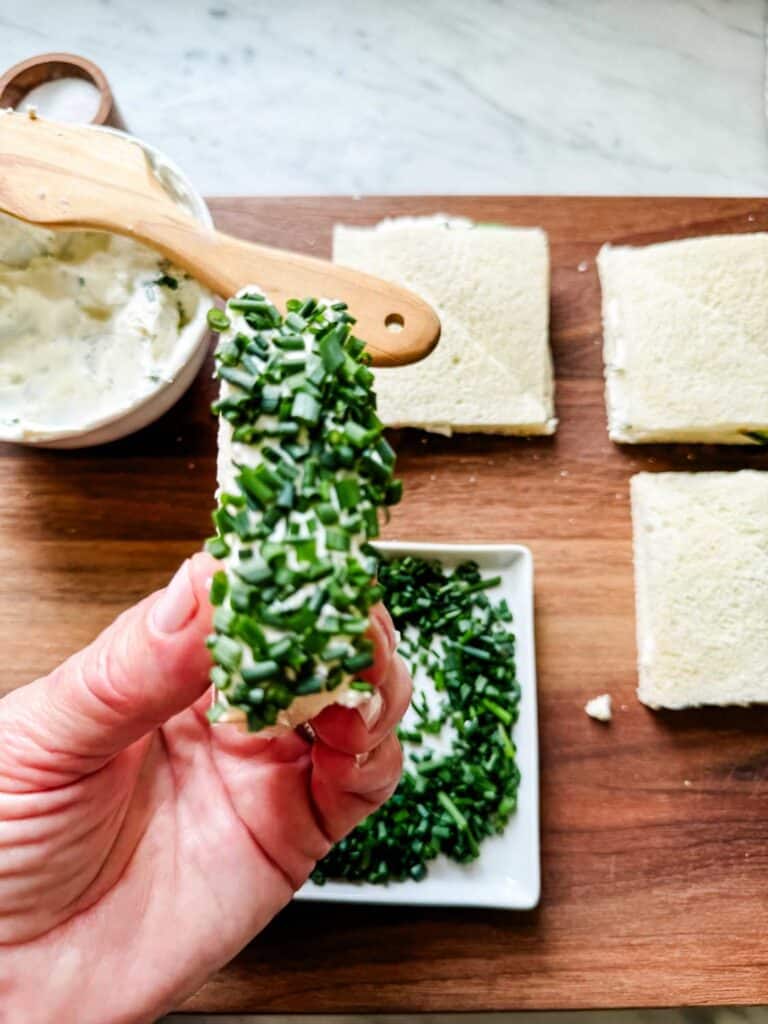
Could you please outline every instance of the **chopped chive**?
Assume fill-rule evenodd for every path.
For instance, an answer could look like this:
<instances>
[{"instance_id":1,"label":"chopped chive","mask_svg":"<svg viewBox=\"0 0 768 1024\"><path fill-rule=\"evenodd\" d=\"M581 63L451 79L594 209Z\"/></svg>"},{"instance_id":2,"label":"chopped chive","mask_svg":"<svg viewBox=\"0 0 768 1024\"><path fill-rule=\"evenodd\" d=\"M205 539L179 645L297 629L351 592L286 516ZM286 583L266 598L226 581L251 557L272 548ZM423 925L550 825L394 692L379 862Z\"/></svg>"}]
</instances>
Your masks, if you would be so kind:
<instances>
[{"instance_id":1,"label":"chopped chive","mask_svg":"<svg viewBox=\"0 0 768 1024\"><path fill-rule=\"evenodd\" d=\"M385 490L384 502L387 506L391 506L397 504L401 501L403 493L403 485L401 480L395 480L388 483Z\"/></svg>"},{"instance_id":2,"label":"chopped chive","mask_svg":"<svg viewBox=\"0 0 768 1024\"><path fill-rule=\"evenodd\" d=\"M479 852L478 845L473 835L466 819L448 795L443 791L438 792L438 799L456 825L457 828L465 834L470 844L470 848L476 856Z\"/></svg>"},{"instance_id":3,"label":"chopped chive","mask_svg":"<svg viewBox=\"0 0 768 1024\"><path fill-rule=\"evenodd\" d=\"M244 667L240 670L243 677L247 684L252 684L264 681L264 680L273 678L279 673L279 667L277 662L273 660L264 660L256 663L249 667Z\"/></svg>"},{"instance_id":4,"label":"chopped chive","mask_svg":"<svg viewBox=\"0 0 768 1024\"><path fill-rule=\"evenodd\" d=\"M263 298L258 298L246 296L230 299L228 303L228 308L238 311L251 311L267 313L277 312L274 307Z\"/></svg>"},{"instance_id":5,"label":"chopped chive","mask_svg":"<svg viewBox=\"0 0 768 1024\"><path fill-rule=\"evenodd\" d=\"M168 288L171 290L177 290L179 286L178 279L166 273L163 273L151 283Z\"/></svg>"},{"instance_id":6,"label":"chopped chive","mask_svg":"<svg viewBox=\"0 0 768 1024\"><path fill-rule=\"evenodd\" d=\"M294 310L289 307L289 311L285 318L285 323L290 329L299 333L303 332L307 326L307 321Z\"/></svg>"},{"instance_id":7,"label":"chopped chive","mask_svg":"<svg viewBox=\"0 0 768 1024\"><path fill-rule=\"evenodd\" d=\"M316 559L316 542L314 538L309 538L297 542L294 546L297 560L303 563L313 563Z\"/></svg>"},{"instance_id":8,"label":"chopped chive","mask_svg":"<svg viewBox=\"0 0 768 1024\"><path fill-rule=\"evenodd\" d=\"M212 307L207 314L207 321L210 328L217 332L221 332L230 327L230 321L224 312L216 307Z\"/></svg>"},{"instance_id":9,"label":"chopped chive","mask_svg":"<svg viewBox=\"0 0 768 1024\"><path fill-rule=\"evenodd\" d=\"M305 343L302 337L297 335L276 336L273 343L280 349L288 351L305 351Z\"/></svg>"},{"instance_id":10,"label":"chopped chive","mask_svg":"<svg viewBox=\"0 0 768 1024\"><path fill-rule=\"evenodd\" d=\"M378 585L403 637L399 649L414 670L430 675L438 699L428 701L417 683L410 711L415 723L397 733L408 748L406 767L395 795L332 850L317 866L312 878L321 882L333 877L376 884L427 877L429 863L441 853L463 864L477 858L484 839L501 831L515 810L520 777L511 730L516 720L521 691L515 675L514 636L508 631L509 609L503 600L492 604L486 593L496 582L481 575L475 563L467 562L446 573L439 564L408 556L380 562ZM442 736L448 726L452 731L447 754L430 747L431 736ZM335 600L346 588L341 585L330 588ZM346 617L342 615L339 627L346 629Z\"/></svg>"},{"instance_id":11,"label":"chopped chive","mask_svg":"<svg viewBox=\"0 0 768 1024\"><path fill-rule=\"evenodd\" d=\"M271 659L282 662L291 651L293 646L292 640L288 637L284 637L268 645L267 651Z\"/></svg>"},{"instance_id":12,"label":"chopped chive","mask_svg":"<svg viewBox=\"0 0 768 1024\"><path fill-rule=\"evenodd\" d=\"M318 401L310 395L304 392L299 392L294 399L291 411L291 416L296 419L312 425L317 424L320 417L320 405Z\"/></svg>"},{"instance_id":13,"label":"chopped chive","mask_svg":"<svg viewBox=\"0 0 768 1024\"><path fill-rule=\"evenodd\" d=\"M253 373L245 372L235 367L223 366L219 372L219 376L230 383L246 391L250 392L255 388L256 382L256 378Z\"/></svg>"},{"instance_id":14,"label":"chopped chive","mask_svg":"<svg viewBox=\"0 0 768 1024\"><path fill-rule=\"evenodd\" d=\"M210 588L210 601L214 606L218 606L222 604L229 590L229 585L225 571L218 571L213 575Z\"/></svg>"},{"instance_id":15,"label":"chopped chive","mask_svg":"<svg viewBox=\"0 0 768 1024\"><path fill-rule=\"evenodd\" d=\"M234 640L225 635L220 635L216 638L212 648L212 654L216 663L230 670L234 670L239 667L243 652L241 646Z\"/></svg>"},{"instance_id":16,"label":"chopped chive","mask_svg":"<svg viewBox=\"0 0 768 1024\"><path fill-rule=\"evenodd\" d=\"M325 681L324 677L317 675L313 675L299 682L296 686L296 694L300 696L304 696L321 692L324 686Z\"/></svg>"},{"instance_id":17,"label":"chopped chive","mask_svg":"<svg viewBox=\"0 0 768 1024\"><path fill-rule=\"evenodd\" d=\"M336 481L335 486L336 494L340 505L342 509L348 509L356 507L361 499L360 487L357 480L353 477L346 477Z\"/></svg>"},{"instance_id":18,"label":"chopped chive","mask_svg":"<svg viewBox=\"0 0 768 1024\"><path fill-rule=\"evenodd\" d=\"M350 673L355 673L371 666L375 660L372 652L363 651L345 659L343 663L343 668Z\"/></svg>"},{"instance_id":19,"label":"chopped chive","mask_svg":"<svg viewBox=\"0 0 768 1024\"><path fill-rule=\"evenodd\" d=\"M512 713L497 703L485 697L481 702L482 706L498 718L505 726L509 727L514 721Z\"/></svg>"},{"instance_id":20,"label":"chopped chive","mask_svg":"<svg viewBox=\"0 0 768 1024\"><path fill-rule=\"evenodd\" d=\"M357 423L353 421L348 421L344 427L344 433L346 437L352 445L359 448L364 446L368 443L370 435L368 430Z\"/></svg>"},{"instance_id":21,"label":"chopped chive","mask_svg":"<svg viewBox=\"0 0 768 1024\"><path fill-rule=\"evenodd\" d=\"M205 541L205 550L211 554L215 558L219 559L223 558L230 553L230 548L224 538L219 536L214 536Z\"/></svg>"},{"instance_id":22,"label":"chopped chive","mask_svg":"<svg viewBox=\"0 0 768 1024\"><path fill-rule=\"evenodd\" d=\"M315 510L318 518L324 525L330 525L338 522L338 514L336 510L331 504L324 503L317 506Z\"/></svg>"},{"instance_id":23,"label":"chopped chive","mask_svg":"<svg viewBox=\"0 0 768 1024\"><path fill-rule=\"evenodd\" d=\"M241 579L250 584L255 586L263 584L269 581L272 577L272 570L267 566L255 561L241 562L232 569Z\"/></svg>"},{"instance_id":24,"label":"chopped chive","mask_svg":"<svg viewBox=\"0 0 768 1024\"><path fill-rule=\"evenodd\" d=\"M326 527L325 540L326 546L329 550L338 551L348 551L350 547L350 539L348 533L343 529L333 526Z\"/></svg>"},{"instance_id":25,"label":"chopped chive","mask_svg":"<svg viewBox=\"0 0 768 1024\"><path fill-rule=\"evenodd\" d=\"M333 373L344 363L345 359L344 353L337 334L329 334L322 339L319 346L322 363L325 368L329 373Z\"/></svg>"}]
</instances>

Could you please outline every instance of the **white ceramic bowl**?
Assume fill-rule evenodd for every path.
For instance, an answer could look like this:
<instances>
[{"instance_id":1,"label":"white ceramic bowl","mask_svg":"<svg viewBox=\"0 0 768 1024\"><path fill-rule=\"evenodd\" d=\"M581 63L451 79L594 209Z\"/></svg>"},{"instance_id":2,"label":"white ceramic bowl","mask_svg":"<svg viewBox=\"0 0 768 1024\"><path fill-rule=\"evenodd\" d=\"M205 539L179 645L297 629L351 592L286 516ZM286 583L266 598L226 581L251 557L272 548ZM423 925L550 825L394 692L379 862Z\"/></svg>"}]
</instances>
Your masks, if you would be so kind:
<instances>
[{"instance_id":1,"label":"white ceramic bowl","mask_svg":"<svg viewBox=\"0 0 768 1024\"><path fill-rule=\"evenodd\" d=\"M139 430L158 419L178 401L191 385L207 355L209 344L209 331L207 323L207 310L213 302L213 296L201 287L201 297L195 316L181 330L173 359L168 368L169 380L158 383L157 387L138 402L127 408L119 409L84 428L48 433L44 436L32 439L0 434L0 440L35 447L68 449L94 446L116 440ZM183 172L170 160L153 146L123 132L107 127L93 127L92 131L105 131L124 136L139 144L147 153L159 177L171 195L205 227L213 227L213 221L206 203Z\"/></svg>"}]
</instances>

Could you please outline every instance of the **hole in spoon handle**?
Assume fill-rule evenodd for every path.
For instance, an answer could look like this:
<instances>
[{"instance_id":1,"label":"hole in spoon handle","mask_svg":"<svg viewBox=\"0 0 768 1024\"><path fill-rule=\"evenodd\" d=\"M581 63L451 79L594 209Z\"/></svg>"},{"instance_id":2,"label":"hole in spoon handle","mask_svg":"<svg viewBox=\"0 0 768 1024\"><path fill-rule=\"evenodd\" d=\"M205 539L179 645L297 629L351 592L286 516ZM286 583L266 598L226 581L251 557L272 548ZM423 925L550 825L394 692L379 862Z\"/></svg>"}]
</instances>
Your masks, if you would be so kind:
<instances>
[{"instance_id":1,"label":"hole in spoon handle","mask_svg":"<svg viewBox=\"0 0 768 1024\"><path fill-rule=\"evenodd\" d=\"M385 318L385 327L390 331L394 333L402 331L405 325L405 320L402 314L398 312L390 312Z\"/></svg>"}]
</instances>

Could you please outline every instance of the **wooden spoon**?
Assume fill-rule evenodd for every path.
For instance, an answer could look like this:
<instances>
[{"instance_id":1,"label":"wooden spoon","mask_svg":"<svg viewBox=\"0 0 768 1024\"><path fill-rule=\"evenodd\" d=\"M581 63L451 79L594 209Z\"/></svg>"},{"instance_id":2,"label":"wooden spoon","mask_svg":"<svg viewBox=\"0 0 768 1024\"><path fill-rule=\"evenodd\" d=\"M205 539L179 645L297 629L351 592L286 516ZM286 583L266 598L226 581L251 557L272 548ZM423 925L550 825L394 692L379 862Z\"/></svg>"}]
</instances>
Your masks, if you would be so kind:
<instances>
[{"instance_id":1,"label":"wooden spoon","mask_svg":"<svg viewBox=\"0 0 768 1024\"><path fill-rule=\"evenodd\" d=\"M312 296L344 300L357 320L355 330L366 343L375 366L405 365L425 357L434 347L440 336L440 321L431 306L409 290L355 270L315 258L246 242L202 226L169 196L155 172L143 147L127 137L86 127L53 122L20 113L2 112L0 116L0 209L27 222L54 228L92 228L129 236L156 249L218 295L228 298L244 285L257 284L271 300L282 306L288 298Z\"/></svg>"}]
</instances>

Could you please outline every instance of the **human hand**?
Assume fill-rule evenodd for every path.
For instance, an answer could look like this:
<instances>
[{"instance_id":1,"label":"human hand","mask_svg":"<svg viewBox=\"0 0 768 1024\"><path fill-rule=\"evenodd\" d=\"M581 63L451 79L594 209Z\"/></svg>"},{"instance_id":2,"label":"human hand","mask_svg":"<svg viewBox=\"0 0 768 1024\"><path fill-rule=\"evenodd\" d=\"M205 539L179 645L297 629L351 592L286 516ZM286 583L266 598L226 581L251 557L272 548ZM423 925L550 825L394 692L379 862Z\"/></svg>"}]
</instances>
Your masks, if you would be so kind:
<instances>
[{"instance_id":1,"label":"human hand","mask_svg":"<svg viewBox=\"0 0 768 1024\"><path fill-rule=\"evenodd\" d=\"M376 661L364 676L375 684L382 699L372 698L368 725L357 711L331 706L312 722L317 741L312 745L295 732L271 740L207 722L209 654L203 643L212 626L207 584L216 566L208 555L198 555L183 565L169 586L122 614L99 638L52 673L0 699L0 1005L9 1024L75 1020L80 1024L152 1021L195 990L249 941L289 900L330 847L391 795L401 774L401 752L393 730L410 701L410 678L398 654L390 618L380 605L371 615Z\"/></svg>"}]
</instances>

